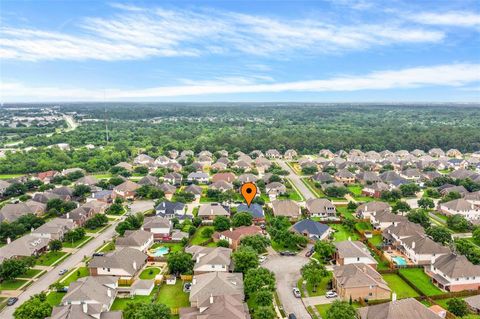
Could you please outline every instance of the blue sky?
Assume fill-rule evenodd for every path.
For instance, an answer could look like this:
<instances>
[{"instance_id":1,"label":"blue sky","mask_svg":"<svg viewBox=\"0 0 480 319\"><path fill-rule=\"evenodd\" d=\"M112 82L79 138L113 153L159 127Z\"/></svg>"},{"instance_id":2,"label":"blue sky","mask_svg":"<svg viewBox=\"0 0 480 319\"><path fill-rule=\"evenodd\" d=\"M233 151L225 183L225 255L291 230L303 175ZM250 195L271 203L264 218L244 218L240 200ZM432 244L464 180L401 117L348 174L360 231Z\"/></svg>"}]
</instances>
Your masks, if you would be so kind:
<instances>
[{"instance_id":1,"label":"blue sky","mask_svg":"<svg viewBox=\"0 0 480 319\"><path fill-rule=\"evenodd\" d=\"M366 0L292 1L200 1L40 1L0 0L0 98L2 102L82 101L234 101L387 102L432 101L480 102L480 5L478 1L372 1Z\"/></svg>"}]
</instances>

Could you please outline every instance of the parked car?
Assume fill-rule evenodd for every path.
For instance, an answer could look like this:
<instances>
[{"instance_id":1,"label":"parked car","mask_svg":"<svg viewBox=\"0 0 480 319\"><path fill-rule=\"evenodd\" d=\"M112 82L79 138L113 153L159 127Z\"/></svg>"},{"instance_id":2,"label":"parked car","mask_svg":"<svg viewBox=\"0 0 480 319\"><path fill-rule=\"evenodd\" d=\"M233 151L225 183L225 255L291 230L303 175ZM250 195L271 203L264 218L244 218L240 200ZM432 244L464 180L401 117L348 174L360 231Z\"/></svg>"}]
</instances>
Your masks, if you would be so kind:
<instances>
[{"instance_id":1,"label":"parked car","mask_svg":"<svg viewBox=\"0 0 480 319\"><path fill-rule=\"evenodd\" d=\"M301 294L299 289L298 288L294 288L292 289L293 295L297 298L301 298Z\"/></svg>"},{"instance_id":2,"label":"parked car","mask_svg":"<svg viewBox=\"0 0 480 319\"><path fill-rule=\"evenodd\" d=\"M309 257L313 255L314 251L315 250L311 250L307 251L308 252L304 255L307 257Z\"/></svg>"},{"instance_id":3,"label":"parked car","mask_svg":"<svg viewBox=\"0 0 480 319\"><path fill-rule=\"evenodd\" d=\"M266 261L267 259L267 257L265 256L259 256L259 262L262 263Z\"/></svg>"},{"instance_id":4,"label":"parked car","mask_svg":"<svg viewBox=\"0 0 480 319\"><path fill-rule=\"evenodd\" d=\"M105 253L101 252L97 252L93 253L94 258L96 256L100 256L100 257L105 255Z\"/></svg>"},{"instance_id":5,"label":"parked car","mask_svg":"<svg viewBox=\"0 0 480 319\"><path fill-rule=\"evenodd\" d=\"M184 292L190 292L191 290L191 288L192 284L190 283L185 283L183 289Z\"/></svg>"},{"instance_id":6,"label":"parked car","mask_svg":"<svg viewBox=\"0 0 480 319\"><path fill-rule=\"evenodd\" d=\"M68 271L68 269L63 269L59 271L59 275L63 275L67 273Z\"/></svg>"},{"instance_id":7,"label":"parked car","mask_svg":"<svg viewBox=\"0 0 480 319\"><path fill-rule=\"evenodd\" d=\"M327 299L328 298L336 298L338 296L336 292L332 290L328 291L327 291L325 295Z\"/></svg>"},{"instance_id":8,"label":"parked car","mask_svg":"<svg viewBox=\"0 0 480 319\"><path fill-rule=\"evenodd\" d=\"M290 313L288 316L288 319L297 319L296 315L294 313Z\"/></svg>"},{"instance_id":9,"label":"parked car","mask_svg":"<svg viewBox=\"0 0 480 319\"><path fill-rule=\"evenodd\" d=\"M8 297L7 304L9 306L11 306L15 304L18 300L18 298L16 297L10 297L9 299Z\"/></svg>"},{"instance_id":10,"label":"parked car","mask_svg":"<svg viewBox=\"0 0 480 319\"><path fill-rule=\"evenodd\" d=\"M296 253L289 251L281 251L280 254L282 256L295 256L296 254Z\"/></svg>"}]
</instances>

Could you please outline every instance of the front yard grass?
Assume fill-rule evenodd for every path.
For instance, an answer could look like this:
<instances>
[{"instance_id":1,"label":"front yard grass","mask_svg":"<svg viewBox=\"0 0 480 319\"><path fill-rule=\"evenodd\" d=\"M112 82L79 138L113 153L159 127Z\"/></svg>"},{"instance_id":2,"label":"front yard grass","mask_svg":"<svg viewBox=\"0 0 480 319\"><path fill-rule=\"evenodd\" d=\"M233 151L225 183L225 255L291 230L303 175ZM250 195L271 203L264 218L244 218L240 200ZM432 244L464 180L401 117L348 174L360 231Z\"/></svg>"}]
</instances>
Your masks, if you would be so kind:
<instances>
[{"instance_id":1,"label":"front yard grass","mask_svg":"<svg viewBox=\"0 0 480 319\"><path fill-rule=\"evenodd\" d=\"M49 293L46 298L47 301L52 307L57 306L58 306L63 298L66 294L65 292L59 292L53 291Z\"/></svg>"},{"instance_id":2,"label":"front yard grass","mask_svg":"<svg viewBox=\"0 0 480 319\"><path fill-rule=\"evenodd\" d=\"M349 239L349 236L351 240L358 240L359 236L356 232L352 232L345 227L341 224L330 224L329 226L332 228L336 230L334 234L334 242L345 241Z\"/></svg>"},{"instance_id":3,"label":"front yard grass","mask_svg":"<svg viewBox=\"0 0 480 319\"><path fill-rule=\"evenodd\" d=\"M106 244L104 244L96 251L99 252L105 252L103 253L109 252L115 250L115 246L114 242L111 241Z\"/></svg>"},{"instance_id":4,"label":"front yard grass","mask_svg":"<svg viewBox=\"0 0 480 319\"><path fill-rule=\"evenodd\" d=\"M318 305L315 306L320 314L322 318L327 318L327 316L326 314L328 310L331 306L331 305L329 302L328 304L324 304ZM359 303L355 302L351 304L355 309L361 307L361 306Z\"/></svg>"},{"instance_id":5,"label":"front yard grass","mask_svg":"<svg viewBox=\"0 0 480 319\"><path fill-rule=\"evenodd\" d=\"M66 278L64 280L60 282L63 286L68 286L70 283L75 281L79 279L80 278L89 276L89 271L87 267L79 267L79 268L70 273L67 273L64 278Z\"/></svg>"},{"instance_id":6,"label":"front yard grass","mask_svg":"<svg viewBox=\"0 0 480 319\"><path fill-rule=\"evenodd\" d=\"M309 190L318 198L322 198L326 197L322 190L321 189L316 187L314 182L309 178L301 178L302 181Z\"/></svg>"},{"instance_id":7,"label":"front yard grass","mask_svg":"<svg viewBox=\"0 0 480 319\"><path fill-rule=\"evenodd\" d=\"M11 280L6 280L0 283L0 290L15 290L19 288L25 284L29 280L17 279L13 279Z\"/></svg>"},{"instance_id":8,"label":"front yard grass","mask_svg":"<svg viewBox=\"0 0 480 319\"><path fill-rule=\"evenodd\" d=\"M26 273L18 277L21 278L32 278L41 272L42 272L42 270L36 269L29 269Z\"/></svg>"},{"instance_id":9,"label":"front yard grass","mask_svg":"<svg viewBox=\"0 0 480 319\"><path fill-rule=\"evenodd\" d=\"M146 279L144 280L153 279L160 273L160 269L157 267L146 267L139 276L140 279Z\"/></svg>"},{"instance_id":10,"label":"front yard grass","mask_svg":"<svg viewBox=\"0 0 480 319\"><path fill-rule=\"evenodd\" d=\"M419 294L411 287L400 277L396 274L383 274L382 276L387 283L391 290L397 294L397 298L399 299L419 296Z\"/></svg>"},{"instance_id":11,"label":"front yard grass","mask_svg":"<svg viewBox=\"0 0 480 319\"><path fill-rule=\"evenodd\" d=\"M429 296L438 295L443 293L439 288L432 284L430 279L421 268L411 268L407 269L400 269L399 272L404 276L410 280L410 282L414 283L416 287L426 295Z\"/></svg>"},{"instance_id":12,"label":"front yard grass","mask_svg":"<svg viewBox=\"0 0 480 319\"><path fill-rule=\"evenodd\" d=\"M45 253L38 257L37 258L36 263L37 265L46 266L50 266L54 263L59 259L63 257L68 254L66 252L56 251L50 251L46 253Z\"/></svg>"},{"instance_id":13,"label":"front yard grass","mask_svg":"<svg viewBox=\"0 0 480 319\"><path fill-rule=\"evenodd\" d=\"M307 283L306 285L306 289L310 297L317 296L324 296L326 292L329 288L329 284L331 280L332 276L332 272L328 272L328 276L323 278L319 285L318 284L315 292L313 292L313 286Z\"/></svg>"},{"instance_id":14,"label":"front yard grass","mask_svg":"<svg viewBox=\"0 0 480 319\"><path fill-rule=\"evenodd\" d=\"M70 242L64 242L62 243L63 247L68 248L76 248L81 245L84 244L85 244L93 238L94 237L88 236L83 237L83 238L76 241Z\"/></svg>"},{"instance_id":15,"label":"front yard grass","mask_svg":"<svg viewBox=\"0 0 480 319\"><path fill-rule=\"evenodd\" d=\"M158 297L156 302L164 304L172 309L184 307L188 307L190 305L189 300L189 294L183 291L183 286L184 282L177 279L176 285L171 285L161 284L159 292Z\"/></svg>"},{"instance_id":16,"label":"front yard grass","mask_svg":"<svg viewBox=\"0 0 480 319\"><path fill-rule=\"evenodd\" d=\"M202 236L202 233L203 229L209 228L214 229L213 226L202 226L200 227L199 227L192 238L191 237L190 244L193 245L199 245L207 241L211 238L207 237L207 238Z\"/></svg>"},{"instance_id":17,"label":"front yard grass","mask_svg":"<svg viewBox=\"0 0 480 319\"><path fill-rule=\"evenodd\" d=\"M361 196L362 194L362 186L358 184L350 184L352 185L348 185L347 188L353 195L355 197Z\"/></svg>"}]
</instances>

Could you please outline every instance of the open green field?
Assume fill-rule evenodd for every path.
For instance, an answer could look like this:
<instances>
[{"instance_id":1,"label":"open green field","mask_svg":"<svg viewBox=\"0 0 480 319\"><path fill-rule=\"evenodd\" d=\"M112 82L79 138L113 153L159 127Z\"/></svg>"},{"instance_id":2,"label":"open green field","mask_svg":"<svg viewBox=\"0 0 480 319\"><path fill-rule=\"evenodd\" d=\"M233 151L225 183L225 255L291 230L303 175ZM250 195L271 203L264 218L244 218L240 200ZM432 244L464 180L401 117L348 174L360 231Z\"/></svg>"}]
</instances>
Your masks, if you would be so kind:
<instances>
[{"instance_id":1,"label":"open green field","mask_svg":"<svg viewBox=\"0 0 480 319\"><path fill-rule=\"evenodd\" d=\"M25 175L23 174L0 174L0 180L3 180L15 178Z\"/></svg>"},{"instance_id":2,"label":"open green field","mask_svg":"<svg viewBox=\"0 0 480 319\"><path fill-rule=\"evenodd\" d=\"M72 282L73 282L79 279L80 278L89 276L89 271L87 267L79 267L79 268L71 272L66 274L63 281L60 282L62 285L67 286Z\"/></svg>"},{"instance_id":3,"label":"open green field","mask_svg":"<svg viewBox=\"0 0 480 319\"><path fill-rule=\"evenodd\" d=\"M144 279L146 280L151 279L155 279L155 276L159 274L160 272L160 268L156 267L148 267L144 269L139 276L140 279Z\"/></svg>"},{"instance_id":4,"label":"open green field","mask_svg":"<svg viewBox=\"0 0 480 319\"><path fill-rule=\"evenodd\" d=\"M416 287L426 295L430 296L434 295L438 295L443 293L439 288L432 284L430 279L421 268L410 268L408 269L400 269L399 272L413 283L414 283Z\"/></svg>"},{"instance_id":5,"label":"open green field","mask_svg":"<svg viewBox=\"0 0 480 319\"><path fill-rule=\"evenodd\" d=\"M341 224L330 224L329 226L332 228L336 230L334 234L334 241L338 242L341 241L345 241L349 239L354 240L358 240L359 236L356 232L352 232L345 227Z\"/></svg>"},{"instance_id":6,"label":"open green field","mask_svg":"<svg viewBox=\"0 0 480 319\"><path fill-rule=\"evenodd\" d=\"M63 257L68 254L66 252L56 251L50 251L48 252L43 254L36 259L36 263L37 265L46 266L50 266L59 259Z\"/></svg>"},{"instance_id":7,"label":"open green field","mask_svg":"<svg viewBox=\"0 0 480 319\"><path fill-rule=\"evenodd\" d=\"M191 239L190 242L191 245L199 245L209 240L211 238L206 238L202 236L202 233L203 229L209 228L213 229L213 226L202 226L198 228L194 235Z\"/></svg>"},{"instance_id":8,"label":"open green field","mask_svg":"<svg viewBox=\"0 0 480 319\"><path fill-rule=\"evenodd\" d=\"M391 290L397 294L397 298L399 299L419 296L419 294L411 287L400 277L396 274L383 274L382 276L387 283Z\"/></svg>"},{"instance_id":9,"label":"open green field","mask_svg":"<svg viewBox=\"0 0 480 319\"><path fill-rule=\"evenodd\" d=\"M19 288L25 284L29 280L17 279L13 279L11 280L6 280L0 283L0 290L15 290Z\"/></svg>"}]
</instances>

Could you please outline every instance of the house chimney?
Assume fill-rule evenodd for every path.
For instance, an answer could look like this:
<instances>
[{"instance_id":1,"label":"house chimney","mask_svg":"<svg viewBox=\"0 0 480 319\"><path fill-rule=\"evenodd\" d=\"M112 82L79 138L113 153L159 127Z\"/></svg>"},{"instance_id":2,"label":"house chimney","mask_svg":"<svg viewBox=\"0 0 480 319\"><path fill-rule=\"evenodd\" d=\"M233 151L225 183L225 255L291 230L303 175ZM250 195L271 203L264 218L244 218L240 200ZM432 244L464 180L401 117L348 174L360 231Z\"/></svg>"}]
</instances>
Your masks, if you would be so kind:
<instances>
[{"instance_id":1,"label":"house chimney","mask_svg":"<svg viewBox=\"0 0 480 319\"><path fill-rule=\"evenodd\" d=\"M395 302L397 299L397 295L394 291L392 294L392 302Z\"/></svg>"},{"instance_id":2,"label":"house chimney","mask_svg":"<svg viewBox=\"0 0 480 319\"><path fill-rule=\"evenodd\" d=\"M231 227L228 229L231 231L233 231L233 228Z\"/></svg>"},{"instance_id":3,"label":"house chimney","mask_svg":"<svg viewBox=\"0 0 480 319\"><path fill-rule=\"evenodd\" d=\"M10 244L11 242L11 238L9 237L7 237L7 244Z\"/></svg>"},{"instance_id":4,"label":"house chimney","mask_svg":"<svg viewBox=\"0 0 480 319\"><path fill-rule=\"evenodd\" d=\"M412 242L412 249L415 249L415 242L416 241Z\"/></svg>"},{"instance_id":5,"label":"house chimney","mask_svg":"<svg viewBox=\"0 0 480 319\"><path fill-rule=\"evenodd\" d=\"M107 291L107 295L108 297L112 297L112 293L110 288L108 288Z\"/></svg>"},{"instance_id":6,"label":"house chimney","mask_svg":"<svg viewBox=\"0 0 480 319\"><path fill-rule=\"evenodd\" d=\"M70 213L66 213L66 219L70 219L69 216L70 218Z\"/></svg>"},{"instance_id":7,"label":"house chimney","mask_svg":"<svg viewBox=\"0 0 480 319\"><path fill-rule=\"evenodd\" d=\"M84 313L87 313L88 311L88 304L84 303L82 305L82 309Z\"/></svg>"},{"instance_id":8,"label":"house chimney","mask_svg":"<svg viewBox=\"0 0 480 319\"><path fill-rule=\"evenodd\" d=\"M196 283L196 279L194 276L192 279L192 285L195 285Z\"/></svg>"},{"instance_id":9,"label":"house chimney","mask_svg":"<svg viewBox=\"0 0 480 319\"><path fill-rule=\"evenodd\" d=\"M210 296L210 304L213 304L214 300L213 295L212 293Z\"/></svg>"},{"instance_id":10,"label":"house chimney","mask_svg":"<svg viewBox=\"0 0 480 319\"><path fill-rule=\"evenodd\" d=\"M34 230L33 226L32 228L31 226L31 232L35 231Z\"/></svg>"},{"instance_id":11,"label":"house chimney","mask_svg":"<svg viewBox=\"0 0 480 319\"><path fill-rule=\"evenodd\" d=\"M133 263L133 267L136 271L137 269L137 264L135 260Z\"/></svg>"}]
</instances>

